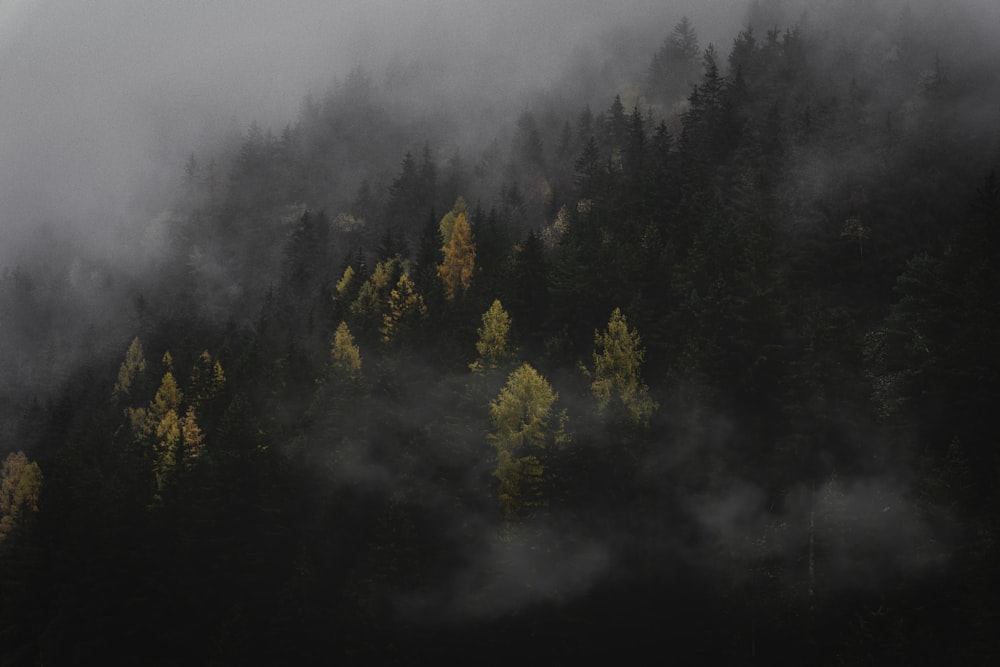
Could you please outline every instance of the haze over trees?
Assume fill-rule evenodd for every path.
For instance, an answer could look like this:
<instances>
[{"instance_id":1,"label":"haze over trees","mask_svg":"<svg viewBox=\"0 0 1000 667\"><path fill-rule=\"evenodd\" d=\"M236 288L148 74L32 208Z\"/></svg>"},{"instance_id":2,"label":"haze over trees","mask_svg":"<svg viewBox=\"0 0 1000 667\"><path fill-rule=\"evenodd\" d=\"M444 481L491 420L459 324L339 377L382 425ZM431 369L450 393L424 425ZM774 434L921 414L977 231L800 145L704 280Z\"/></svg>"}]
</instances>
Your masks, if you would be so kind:
<instances>
[{"instance_id":1,"label":"haze over trees","mask_svg":"<svg viewBox=\"0 0 1000 667\"><path fill-rule=\"evenodd\" d=\"M183 146L166 203L121 232L136 257L116 262L86 254L56 228L0 272L0 663L258 664L463 662L504 665L526 656L559 664L600 658L834 663L991 664L1000 657L995 627L1000 469L991 409L1000 398L1000 210L999 53L963 47L982 36L969 21L940 31L936 9L886 2L829 3L804 15L789 3L754 2L731 43L708 41L719 30L679 11L644 40L609 31L603 43L565 44L569 64L537 90L495 108L470 122L480 90L448 91L435 82L433 60L398 58L380 71L361 61L334 86L304 95L297 116Z\"/></svg>"}]
</instances>

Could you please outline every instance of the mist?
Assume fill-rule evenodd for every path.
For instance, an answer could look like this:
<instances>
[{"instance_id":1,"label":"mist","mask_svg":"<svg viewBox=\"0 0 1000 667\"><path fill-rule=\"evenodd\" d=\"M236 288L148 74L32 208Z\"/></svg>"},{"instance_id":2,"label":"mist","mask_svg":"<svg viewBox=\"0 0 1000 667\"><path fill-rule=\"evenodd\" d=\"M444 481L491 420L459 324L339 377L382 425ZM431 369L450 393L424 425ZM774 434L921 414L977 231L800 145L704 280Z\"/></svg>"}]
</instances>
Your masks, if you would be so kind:
<instances>
[{"instance_id":1,"label":"mist","mask_svg":"<svg viewBox=\"0 0 1000 667\"><path fill-rule=\"evenodd\" d=\"M256 2L251 5L234 1L137 4L116 0L71 5L43 0L5 2L2 11L2 109L0 185L4 240L1 261L11 265L41 225L71 231L82 245L98 252L116 246L121 224L134 227L166 205L191 151L209 152L244 132L252 121L276 132L295 120L303 98L310 92L318 96L359 66L370 72L379 85L389 64L420 65L434 87L406 100L414 108L463 103L469 117L491 107L497 116L523 106L527 95L556 81L585 44L599 64L621 55L602 52L601 36L619 27L638 39L632 46L643 55L664 39L662 28L686 13L698 24L704 41L729 39L742 20L736 2L668 4L635 0L611 6L602 2L493 3L422 0L415 2Z\"/></svg>"},{"instance_id":2,"label":"mist","mask_svg":"<svg viewBox=\"0 0 1000 667\"><path fill-rule=\"evenodd\" d=\"M726 661L811 655L850 662L902 652L954 660L1000 652L973 618L991 605L996 465L988 407L997 395L994 232L1000 147L999 6L988 0L731 0L369 1L5 2L0 3L0 453L26 452L45 475L41 493L6 481L27 468L4 467L0 562L30 563L0 621L25 615L1 653L39 662L109 650L119 637L96 638L95 627L129 627L118 649L137 660L165 637L195 628L159 659L212 655L213 665L333 652L401 661L448 652L502 658L528 645L565 660L632 641L636 649L712 644ZM502 449L502 420L492 412L523 362L540 373L528 396L552 395L552 407L515 437L520 459ZM495 299L511 317L503 355L486 364L485 311ZM676 38L684 16L697 32L697 54L678 58ZM926 630L948 616L956 639L933 646ZM608 344L614 311L629 316L624 340ZM601 380L600 346L622 366ZM461 216L472 252L452 243ZM149 630L128 625L136 608L152 619Z\"/></svg>"}]
</instances>

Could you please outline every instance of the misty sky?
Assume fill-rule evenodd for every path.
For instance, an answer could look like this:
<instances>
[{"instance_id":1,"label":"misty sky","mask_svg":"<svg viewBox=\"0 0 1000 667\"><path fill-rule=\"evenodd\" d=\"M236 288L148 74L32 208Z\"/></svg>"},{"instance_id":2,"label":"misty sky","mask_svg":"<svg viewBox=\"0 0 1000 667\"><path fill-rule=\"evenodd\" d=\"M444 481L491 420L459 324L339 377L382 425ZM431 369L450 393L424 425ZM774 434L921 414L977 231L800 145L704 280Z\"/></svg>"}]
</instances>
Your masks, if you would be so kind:
<instances>
[{"instance_id":1,"label":"misty sky","mask_svg":"<svg viewBox=\"0 0 1000 667\"><path fill-rule=\"evenodd\" d=\"M746 0L547 0L540 2L525 0L350 0L335 2L316 0L172 0L168 2L113 0L70 2L54 0L0 0L0 253L0 263L10 262L26 231L44 223L61 229L71 222L99 244L102 231L129 221L137 193L175 177L183 160L192 151L204 152L214 138L244 131L252 119L277 131L294 119L306 92L320 93L359 64L378 76L392 58L405 63L418 58L442 68L443 85L478 88L508 98L557 80L585 44L600 49L598 36L618 24L629 25L656 45L683 14L692 17L703 46L714 40L724 55L745 17ZM996 0L966 0L966 4L986 17ZM924 0L943 8L955 4Z\"/></svg>"},{"instance_id":2,"label":"misty sky","mask_svg":"<svg viewBox=\"0 0 1000 667\"><path fill-rule=\"evenodd\" d=\"M487 84L512 95L555 79L581 45L617 23L654 26L660 40L683 13L694 18L701 34L711 40L715 23L726 23L726 36L739 26L743 0L665 2L653 0L563 0L498 2L445 0L374 1L176 0L169 2L0 0L0 261L10 262L26 231L44 224L60 229L71 223L100 244L100 233L134 215L129 206L138 191L174 177L182 159L224 133L242 132L253 119L276 130L294 119L306 92L320 93L359 64L377 75L389 60L424 59L442 66L452 58L462 65L447 72L455 87ZM482 81L486 73L505 81Z\"/></svg>"}]
</instances>

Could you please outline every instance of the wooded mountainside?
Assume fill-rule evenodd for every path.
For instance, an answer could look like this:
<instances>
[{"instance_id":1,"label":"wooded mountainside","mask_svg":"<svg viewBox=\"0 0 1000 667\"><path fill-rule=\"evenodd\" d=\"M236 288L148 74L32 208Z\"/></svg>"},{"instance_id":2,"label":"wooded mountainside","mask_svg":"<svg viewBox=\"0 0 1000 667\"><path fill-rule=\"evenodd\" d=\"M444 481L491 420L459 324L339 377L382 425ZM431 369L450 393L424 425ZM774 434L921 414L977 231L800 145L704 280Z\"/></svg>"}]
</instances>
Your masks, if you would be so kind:
<instances>
[{"instance_id":1,"label":"wooded mountainside","mask_svg":"<svg viewBox=\"0 0 1000 667\"><path fill-rule=\"evenodd\" d=\"M987 60L931 44L929 27L907 14L880 23L881 40L863 42L809 25L747 27L727 49L701 44L692 21L663 26L663 46L645 56L644 77L625 89L605 91L602 109L554 93L472 140L448 136L464 110L411 112L406 99L428 73L416 68L380 76L359 68L323 95L304 98L299 118L277 131L252 125L232 147L208 154L194 145L171 209L124 233L146 265L142 272L78 256L70 242L51 235L41 258L5 268L1 278L0 664L269 664L547 661L565 665L598 656L830 664L988 664L1000 660L997 626L1000 461L991 409L1000 405L1000 151L998 73Z\"/></svg>"}]
</instances>

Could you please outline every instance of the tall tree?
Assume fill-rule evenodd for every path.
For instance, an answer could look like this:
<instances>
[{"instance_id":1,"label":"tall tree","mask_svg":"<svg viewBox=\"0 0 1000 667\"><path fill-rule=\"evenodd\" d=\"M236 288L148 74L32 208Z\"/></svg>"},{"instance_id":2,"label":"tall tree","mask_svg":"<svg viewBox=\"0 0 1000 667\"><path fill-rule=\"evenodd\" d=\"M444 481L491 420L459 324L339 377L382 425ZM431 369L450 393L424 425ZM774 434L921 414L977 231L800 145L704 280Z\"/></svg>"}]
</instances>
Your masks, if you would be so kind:
<instances>
[{"instance_id":1,"label":"tall tree","mask_svg":"<svg viewBox=\"0 0 1000 667\"><path fill-rule=\"evenodd\" d=\"M126 353L125 359L120 367L114 389L114 395L120 398L127 399L131 397L134 385L144 372L146 367L146 362L140 340L137 336L131 343Z\"/></svg>"},{"instance_id":2,"label":"tall tree","mask_svg":"<svg viewBox=\"0 0 1000 667\"><path fill-rule=\"evenodd\" d=\"M214 359L208 351L204 350L197 359L192 369L188 394L189 402L193 405L197 405L215 398L224 389L226 382L226 377L220 362Z\"/></svg>"},{"instance_id":3,"label":"tall tree","mask_svg":"<svg viewBox=\"0 0 1000 667\"><path fill-rule=\"evenodd\" d=\"M498 480L498 499L505 519L510 522L531 518L548 506L546 463L552 449L566 441L564 416L556 413L554 407L558 395L544 377L528 364L524 364L510 374L508 381L490 407L493 430L488 439L497 452L497 462L494 475Z\"/></svg>"},{"instance_id":4,"label":"tall tree","mask_svg":"<svg viewBox=\"0 0 1000 667\"><path fill-rule=\"evenodd\" d=\"M647 85L650 97L662 102L668 102L690 88L697 71L697 58L700 51L697 34L692 22L685 15L674 27L652 59L647 76Z\"/></svg>"},{"instance_id":5,"label":"tall tree","mask_svg":"<svg viewBox=\"0 0 1000 667\"><path fill-rule=\"evenodd\" d=\"M381 330L383 342L388 343L398 340L401 334L411 331L417 327L420 321L427 316L427 309L423 297L417 292L413 283L408 274L404 271L400 276L389 295L387 312L383 315L383 325Z\"/></svg>"},{"instance_id":6,"label":"tall tree","mask_svg":"<svg viewBox=\"0 0 1000 667\"><path fill-rule=\"evenodd\" d=\"M354 340L346 323L342 321L338 326L335 332L331 347L331 353L330 357L333 374L337 377L352 380L359 376L361 369L361 358L360 351Z\"/></svg>"},{"instance_id":7,"label":"tall tree","mask_svg":"<svg viewBox=\"0 0 1000 667\"><path fill-rule=\"evenodd\" d=\"M499 300L494 300L491 306L482 316L482 327L477 330L478 336L476 347L479 357L469 366L472 370L478 372L487 369L495 369L512 357L509 340L510 328L510 318Z\"/></svg>"},{"instance_id":8,"label":"tall tree","mask_svg":"<svg viewBox=\"0 0 1000 667\"><path fill-rule=\"evenodd\" d=\"M438 274L443 284L446 298L451 300L468 290L471 285L475 267L476 248L473 241L471 229L465 213L459 213L456 217L450 237L447 241L443 251L444 257L443 261L438 268Z\"/></svg>"},{"instance_id":9,"label":"tall tree","mask_svg":"<svg viewBox=\"0 0 1000 667\"><path fill-rule=\"evenodd\" d=\"M603 333L595 331L594 370L591 388L602 412L620 413L625 419L635 425L646 425L658 406L650 397L648 387L642 382L641 369L645 355L638 332L629 328L621 309L615 308Z\"/></svg>"},{"instance_id":10,"label":"tall tree","mask_svg":"<svg viewBox=\"0 0 1000 667\"><path fill-rule=\"evenodd\" d=\"M450 242L453 234L455 223L459 215L468 216L467 204L463 198L459 195L456 199L452 208L440 221L438 228L441 244L442 251Z\"/></svg>"}]
</instances>

